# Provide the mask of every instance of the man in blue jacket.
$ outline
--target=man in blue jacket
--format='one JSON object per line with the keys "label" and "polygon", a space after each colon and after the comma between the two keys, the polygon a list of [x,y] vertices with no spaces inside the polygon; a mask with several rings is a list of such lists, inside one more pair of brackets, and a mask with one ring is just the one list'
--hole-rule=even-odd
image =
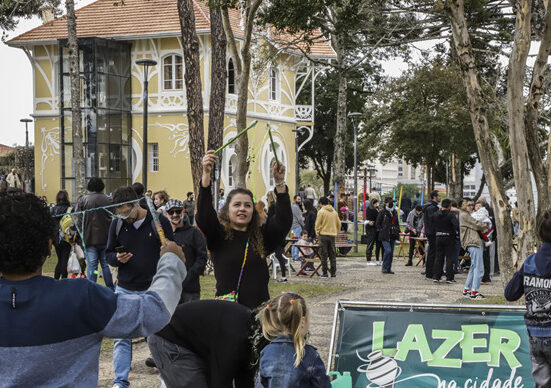
{"label": "man in blue jacket", "polygon": [[[117,214],[125,219],[115,219],[111,222],[106,251],[106,257],[109,264],[118,268],[118,282],[114,292],[120,294],[129,295],[133,294],[140,295],[147,291],[155,274],[159,257],[159,250],[162,245],[149,210],[143,208],[136,202],[128,204],[127,202],[139,199],[132,187],[119,187],[113,195],[113,204],[126,203],[116,208]],[[113,381],[115,388],[128,388],[130,384],[128,379],[132,358],[132,347],[131,340],[125,339],[116,339],[114,342],[113,357],[115,377]],[[173,241],[174,237],[170,223],[164,216],[158,215],[166,238]]]}
{"label": "man in blue jacket", "polygon": [[132,338],[152,335],[164,327],[170,320],[180,296],[182,282],[186,274],[183,252],[177,244],[170,242],[161,250],[156,273],[145,292],[139,295],[115,294],[108,288],[84,279],[68,279],[58,280],[42,275],[42,267],[50,253],[58,227],[46,204],[34,195],[20,192],[0,194],[0,310],[0,387],[96,387],[98,383],[98,366],[102,337],[119,337]]}
{"label": "man in blue jacket", "polygon": [[505,298],[509,301],[515,301],[525,295],[526,310],[525,321],[530,339],[530,356],[532,363],[532,373],[536,388],[551,387],[551,348],[548,344],[551,340],[551,210],[546,210],[538,221],[538,232],[543,243],[538,252],[529,256],[525,261],[521,269],[513,275],[505,290]]}

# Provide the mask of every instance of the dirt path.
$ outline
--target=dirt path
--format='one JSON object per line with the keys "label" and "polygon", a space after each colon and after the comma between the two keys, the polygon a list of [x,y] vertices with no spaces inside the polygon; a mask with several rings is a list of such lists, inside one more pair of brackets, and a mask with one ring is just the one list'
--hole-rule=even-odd
{"label": "dirt path", "polygon": [[[290,277],[289,290],[293,290],[292,283],[305,282],[316,284],[328,284],[341,286],[345,291],[307,300],[311,312],[310,327],[310,343],[315,346],[326,363],[328,355],[335,302],[339,300],[376,301],[418,303],[455,303],[462,300],[461,293],[466,277],[466,273],[456,276],[457,283],[452,285],[445,284],[435,284],[427,280],[419,273],[423,270],[419,267],[404,267],[404,260],[395,260],[394,267],[395,275],[383,275],[379,266],[366,266],[365,258],[338,258],[338,269],[337,278],[323,280],[319,278],[310,279]],[[159,379],[155,368],[148,368],[144,363],[149,354],[146,342],[142,342],[134,345],[133,350],[133,360],[130,380],[133,387],[151,388],[160,386]],[[108,352],[100,357],[99,387],[111,387],[113,375],[112,360],[112,354]],[[500,278],[496,277],[491,285],[482,285],[482,293],[487,296],[493,296],[502,295],[502,287]]]}

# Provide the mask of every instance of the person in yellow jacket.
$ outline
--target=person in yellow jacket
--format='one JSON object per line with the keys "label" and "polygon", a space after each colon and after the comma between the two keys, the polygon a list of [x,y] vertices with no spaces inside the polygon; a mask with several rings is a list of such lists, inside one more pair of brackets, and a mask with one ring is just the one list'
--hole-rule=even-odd
{"label": "person in yellow jacket", "polygon": [[328,278],[328,265],[327,260],[329,256],[330,270],[332,278],[336,277],[336,256],[335,239],[341,227],[341,223],[339,219],[338,214],[330,204],[328,198],[322,196],[319,201],[322,207],[318,213],[315,225],[316,234],[319,238],[320,250],[319,249],[322,268],[322,278]]}

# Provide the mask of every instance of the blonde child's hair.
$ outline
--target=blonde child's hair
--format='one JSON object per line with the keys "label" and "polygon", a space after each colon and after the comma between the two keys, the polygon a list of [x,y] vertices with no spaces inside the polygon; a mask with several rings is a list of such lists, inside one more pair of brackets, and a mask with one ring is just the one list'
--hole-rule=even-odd
{"label": "blonde child's hair", "polygon": [[278,296],[271,299],[259,313],[262,326],[262,333],[267,340],[271,341],[281,334],[290,334],[293,338],[294,347],[296,356],[294,366],[297,367],[303,359],[306,340],[305,336],[301,334],[302,328],[302,318],[307,318],[307,308],[305,300],[300,295],[289,292],[283,293]]}

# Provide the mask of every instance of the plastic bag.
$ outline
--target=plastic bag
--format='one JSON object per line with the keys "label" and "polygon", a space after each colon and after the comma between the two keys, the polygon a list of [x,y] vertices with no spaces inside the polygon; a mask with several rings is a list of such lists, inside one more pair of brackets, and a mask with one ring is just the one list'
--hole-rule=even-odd
{"label": "plastic bag", "polygon": [[85,259],[84,251],[83,250],[80,245],[76,244],[73,248],[75,253],[76,253],[77,257],[77,259]]}
{"label": "plastic bag", "polygon": [[68,261],[67,272],[70,273],[74,273],[78,274],[81,273],[81,267],[76,253],[74,249],[73,249],[71,253],[70,257]]}

